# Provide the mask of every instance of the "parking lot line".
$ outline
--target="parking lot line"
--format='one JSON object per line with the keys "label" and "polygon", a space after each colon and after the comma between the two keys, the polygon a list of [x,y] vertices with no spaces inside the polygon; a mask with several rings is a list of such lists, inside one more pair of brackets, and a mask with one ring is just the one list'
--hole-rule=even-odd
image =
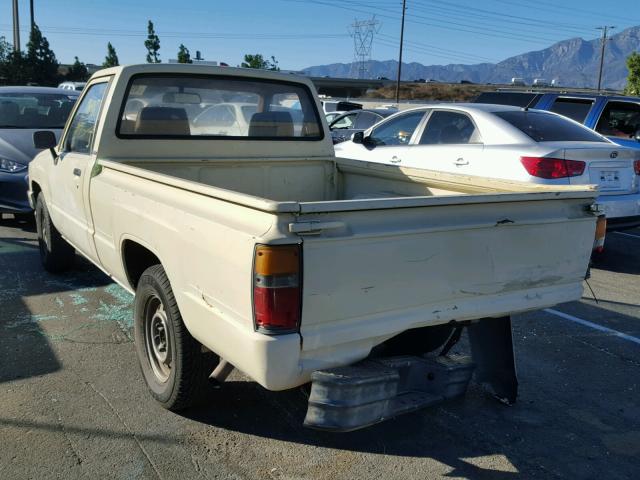
{"label": "parking lot line", "polygon": [[621,235],[638,239],[640,239],[640,235],[636,235],[622,232],[616,231],[615,234]]}
{"label": "parking lot line", "polygon": [[580,324],[612,335],[623,339],[640,345],[640,338],[634,337],[630,335],[618,331],[571,315],[552,309],[544,309],[545,312],[555,315],[560,317]]}

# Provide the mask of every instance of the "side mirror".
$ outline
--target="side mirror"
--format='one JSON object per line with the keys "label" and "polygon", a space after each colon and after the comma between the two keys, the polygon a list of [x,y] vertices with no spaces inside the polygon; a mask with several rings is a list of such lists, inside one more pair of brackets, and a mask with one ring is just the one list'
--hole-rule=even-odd
{"label": "side mirror", "polygon": [[53,148],[57,145],[57,141],[54,132],[44,130],[46,131],[37,131],[33,133],[33,141],[35,149],[49,149]]}
{"label": "side mirror", "polygon": [[44,131],[37,131],[33,133],[33,141],[35,149],[49,149],[53,158],[55,163],[58,156],[57,152],[54,150],[57,144],[57,140],[54,132],[50,131],[42,130]]}
{"label": "side mirror", "polygon": [[354,143],[359,144],[363,144],[364,138],[364,133],[363,131],[359,131],[354,133],[353,134],[351,137],[351,141]]}
{"label": "side mirror", "polygon": [[640,129],[638,129],[635,133],[633,138],[638,142],[640,142]]}

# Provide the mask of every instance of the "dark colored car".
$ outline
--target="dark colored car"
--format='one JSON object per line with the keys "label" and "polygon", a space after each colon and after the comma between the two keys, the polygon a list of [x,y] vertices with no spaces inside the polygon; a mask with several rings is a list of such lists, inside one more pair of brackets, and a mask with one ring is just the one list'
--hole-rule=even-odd
{"label": "dark colored car", "polygon": [[560,93],[552,92],[528,92],[505,90],[504,91],[484,92],[477,97],[474,103],[497,104],[519,106],[551,111],[570,118],[607,137],[612,141],[620,145],[640,150],[640,98],[623,96],[564,92]]}
{"label": "dark colored car", "polygon": [[397,112],[397,109],[365,109],[354,111],[344,113],[333,120],[329,125],[332,135],[333,143],[336,144],[350,139],[353,133],[366,130],[385,118]]}
{"label": "dark colored car", "polygon": [[28,164],[39,151],[33,147],[33,133],[38,130],[52,130],[59,136],[80,92],[46,87],[0,87],[0,213],[12,213],[16,215],[28,214],[32,212],[27,196],[28,184]]}

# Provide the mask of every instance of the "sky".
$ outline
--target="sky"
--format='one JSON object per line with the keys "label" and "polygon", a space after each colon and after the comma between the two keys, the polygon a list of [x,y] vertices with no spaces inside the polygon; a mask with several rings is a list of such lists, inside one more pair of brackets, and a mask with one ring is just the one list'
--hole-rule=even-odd
{"label": "sky", "polygon": [[[374,60],[398,59],[402,0],[181,0],[62,0],[52,1],[34,0],[36,21],[61,63],[72,63],[75,56],[85,63],[101,64],[104,60],[107,42],[112,42],[122,64],[144,62],[147,20],[152,20],[161,43],[160,55],[162,60],[174,59],[181,42],[194,54],[198,49],[206,60],[223,61],[233,66],[240,64],[245,53],[261,53],[266,57],[275,56],[281,69],[299,70],[307,66],[354,61],[354,40],[350,34],[353,22],[369,20],[375,15],[376,24],[371,55]],[[558,41],[575,37],[594,39],[601,33],[595,28],[602,25],[617,26],[613,33],[640,24],[639,0],[616,0],[614,9],[602,7],[604,3],[594,0],[483,0],[407,0],[404,61],[435,64],[496,62],[517,54],[545,48]],[[0,0],[0,34],[12,42],[12,0]],[[29,26],[29,0],[19,0],[22,49],[27,45]]]}

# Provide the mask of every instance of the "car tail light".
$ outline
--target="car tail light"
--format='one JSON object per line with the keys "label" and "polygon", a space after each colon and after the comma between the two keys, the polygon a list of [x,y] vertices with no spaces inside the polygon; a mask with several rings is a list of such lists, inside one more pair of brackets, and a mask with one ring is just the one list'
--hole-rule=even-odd
{"label": "car tail light", "polygon": [[269,334],[288,333],[298,331],[301,317],[301,282],[300,277],[301,249],[299,245],[280,245],[276,246],[264,245],[256,245],[254,261],[253,296],[254,323],[256,330]]}
{"label": "car tail light", "polygon": [[529,174],[536,177],[547,179],[553,179],[579,176],[583,174],[586,166],[585,162],[581,161],[542,157],[521,157],[521,162]]}
{"label": "car tail light", "polygon": [[640,160],[635,160],[634,163],[634,170],[636,175],[640,175]]}

